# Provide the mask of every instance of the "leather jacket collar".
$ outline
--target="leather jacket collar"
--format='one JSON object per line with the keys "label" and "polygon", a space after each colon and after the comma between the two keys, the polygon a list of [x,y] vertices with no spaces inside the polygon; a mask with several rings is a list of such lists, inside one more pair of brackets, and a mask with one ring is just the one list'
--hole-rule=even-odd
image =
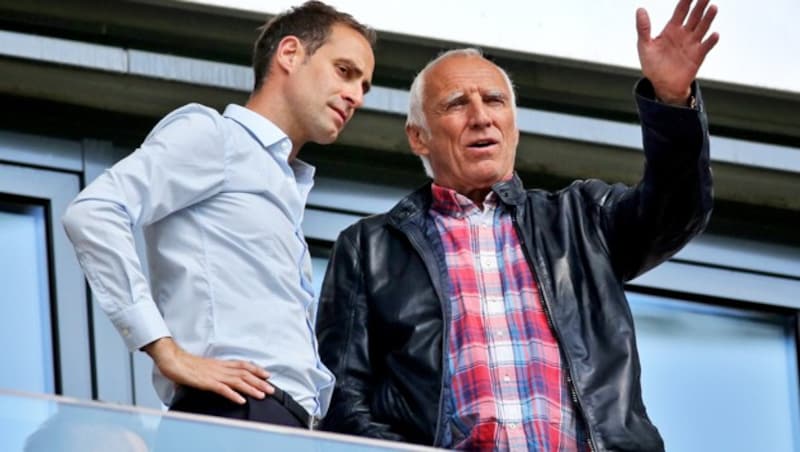
{"label": "leather jacket collar", "polygon": [[[408,221],[415,222],[419,221],[419,216],[428,211],[432,203],[431,184],[432,183],[428,182],[403,199],[394,207],[388,213],[389,221],[397,227]],[[525,189],[521,180],[515,171],[512,178],[506,181],[501,181],[494,184],[492,188],[502,203],[509,206],[517,206],[523,204],[526,198]]]}

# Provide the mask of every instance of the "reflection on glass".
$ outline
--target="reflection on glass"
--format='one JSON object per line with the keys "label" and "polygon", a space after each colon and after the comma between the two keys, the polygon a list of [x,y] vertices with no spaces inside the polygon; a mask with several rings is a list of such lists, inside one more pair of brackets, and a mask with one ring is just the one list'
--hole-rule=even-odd
{"label": "reflection on glass", "polygon": [[47,257],[47,244],[45,230],[45,209],[41,206],[0,202],[0,354],[3,358],[5,368],[14,370],[0,372],[0,388],[9,388],[24,391],[54,393],[54,374]]}
{"label": "reflection on glass", "polygon": [[299,452],[309,451],[354,452],[372,452],[427,449],[398,443],[369,440],[354,437],[210,417],[181,414],[168,414],[155,410],[147,410],[89,402],[82,402],[51,396],[45,398],[0,392],[0,450],[7,452],[37,452],[44,451],[79,452],[112,451],[116,452],[171,451],[216,452],[264,451],[271,450]]}
{"label": "reflection on glass", "polygon": [[638,294],[628,293],[634,315],[642,367],[642,380],[644,399],[650,416],[663,435],[667,450],[686,452],[729,451],[798,451],[800,447],[797,436],[798,417],[798,372],[794,330],[787,316],[716,307]]}
{"label": "reflection on glass", "polygon": [[22,448],[23,452],[48,452],[52,451],[73,452],[102,452],[112,450],[116,452],[147,452],[153,448],[144,435],[144,429],[139,419],[124,413],[110,411],[94,413],[67,405],[59,407],[25,438]]}

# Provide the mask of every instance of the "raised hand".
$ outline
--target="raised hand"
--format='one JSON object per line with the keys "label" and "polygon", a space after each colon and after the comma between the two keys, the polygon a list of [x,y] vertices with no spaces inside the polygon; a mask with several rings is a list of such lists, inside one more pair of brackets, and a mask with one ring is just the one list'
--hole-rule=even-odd
{"label": "raised hand", "polygon": [[241,394],[245,394],[258,399],[264,398],[266,394],[272,394],[275,390],[265,381],[270,376],[267,371],[251,363],[243,361],[228,361],[194,356],[181,349],[171,338],[165,337],[148,344],[144,349],[153,359],[155,364],[166,377],[175,383],[217,393],[238,404],[244,404],[246,400]]}
{"label": "raised hand", "polygon": [[643,75],[650,80],[654,87],[657,98],[666,103],[686,106],[690,95],[691,84],[706,56],[719,40],[719,35],[715,32],[705,38],[716,15],[717,9],[715,5],[708,6],[709,0],[698,0],[690,12],[691,0],[679,0],[672,17],[658,36],[651,38],[651,25],[649,17],[645,9],[639,8],[636,13],[636,24],[638,35],[638,52]]}

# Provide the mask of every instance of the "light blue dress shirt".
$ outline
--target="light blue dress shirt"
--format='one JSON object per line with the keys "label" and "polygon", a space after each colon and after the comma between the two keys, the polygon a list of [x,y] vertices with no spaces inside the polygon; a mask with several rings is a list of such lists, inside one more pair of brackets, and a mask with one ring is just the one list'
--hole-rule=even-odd
{"label": "light blue dress shirt", "polygon": [[[314,328],[317,308],[312,289],[310,256],[301,228],[304,207],[313,183],[314,167],[298,160],[287,163],[293,145],[282,131],[259,114],[238,105],[229,105],[224,113],[192,103],[169,114],[157,124],[139,149],[106,171],[79,194],[62,219],[96,299],[121,334],[130,350],[137,350],[160,337],[172,336],[183,349],[198,356],[251,361],[272,373],[270,381],[288,393],[312,415],[325,415],[332,392],[334,377],[319,359]],[[144,275],[135,248],[132,227],[143,227],[149,268],[149,281]],[[170,404],[176,387],[154,367],[154,385],[163,402]]]}

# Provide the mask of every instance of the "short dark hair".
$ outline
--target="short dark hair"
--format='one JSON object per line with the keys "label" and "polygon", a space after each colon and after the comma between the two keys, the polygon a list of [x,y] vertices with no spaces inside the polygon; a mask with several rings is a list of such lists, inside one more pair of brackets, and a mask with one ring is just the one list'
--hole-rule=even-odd
{"label": "short dark hair", "polygon": [[324,44],[331,34],[332,26],[336,24],[346,25],[357,31],[369,42],[370,46],[375,46],[376,34],[374,30],[356,20],[349,14],[338,11],[334,8],[319,1],[307,1],[303,5],[291,8],[286,11],[275,16],[263,26],[259,28],[260,34],[255,43],[252,61],[255,78],[254,83],[254,91],[259,90],[268,74],[271,61],[276,51],[278,43],[286,36],[296,36],[302,43],[306,50],[307,56],[310,56]]}

